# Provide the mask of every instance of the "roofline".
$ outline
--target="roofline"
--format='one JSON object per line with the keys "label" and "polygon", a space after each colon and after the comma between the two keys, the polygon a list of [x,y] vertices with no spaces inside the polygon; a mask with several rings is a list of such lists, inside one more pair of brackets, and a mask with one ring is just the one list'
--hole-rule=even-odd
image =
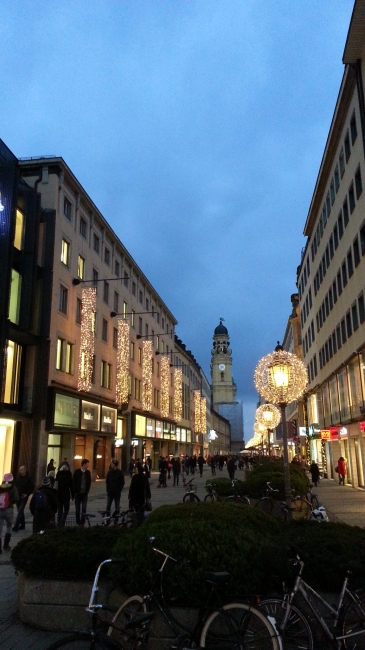
{"label": "roofline", "polygon": [[355,64],[357,60],[364,57],[364,36],[365,14],[365,0],[355,0],[344,50],[342,60],[344,64]]}
{"label": "roofline", "polygon": [[46,157],[32,158],[25,159],[27,158],[18,159],[18,163],[21,168],[35,169],[42,165],[59,165],[61,171],[65,171],[70,177],[77,189],[85,196],[90,204],[92,211],[96,213],[99,218],[108,230],[112,232],[119,245],[123,252],[137,270],[139,274],[147,286],[153,291],[175,327],[178,323],[178,322],[155,289],[117,235],[95,204],[62,157],[44,156]]}

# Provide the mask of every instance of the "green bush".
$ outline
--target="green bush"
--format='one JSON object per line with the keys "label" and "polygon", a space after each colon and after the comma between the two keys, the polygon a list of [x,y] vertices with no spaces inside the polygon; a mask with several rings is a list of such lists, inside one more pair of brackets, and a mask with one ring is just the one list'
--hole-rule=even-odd
{"label": "green bush", "polygon": [[231,479],[218,477],[206,481],[206,490],[208,484],[212,484],[214,489],[217,493],[218,497],[224,498],[234,494],[244,495],[247,494],[246,487],[246,482],[240,480],[236,480],[235,483],[234,488],[232,488],[232,483]]}
{"label": "green bush", "polygon": [[[283,499],[285,495],[285,490],[284,467],[283,462],[279,461],[270,461],[268,460],[255,467],[249,475],[244,483],[245,493],[252,498],[261,498],[265,493],[266,483],[270,482],[272,488],[280,490],[275,498],[275,493],[273,498]],[[292,464],[289,465],[291,487],[296,494],[304,495],[308,492],[309,484],[309,479],[302,469]]]}

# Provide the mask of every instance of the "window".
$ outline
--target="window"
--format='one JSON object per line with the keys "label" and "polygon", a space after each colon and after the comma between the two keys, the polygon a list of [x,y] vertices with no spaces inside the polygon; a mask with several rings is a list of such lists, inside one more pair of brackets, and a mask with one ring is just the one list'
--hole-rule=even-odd
{"label": "window", "polygon": [[61,262],[67,266],[69,266],[70,258],[70,244],[66,239],[62,239],[61,250]]}
{"label": "window", "polygon": [[93,238],[93,247],[94,251],[98,254],[100,253],[100,240],[99,236],[94,233]]}
{"label": "window", "polygon": [[346,227],[349,221],[349,213],[347,197],[346,197],[343,204],[343,209],[344,225],[346,229]]}
{"label": "window", "polygon": [[103,299],[106,304],[110,303],[109,302],[109,283],[105,280],[104,279],[103,290]]}
{"label": "window", "polygon": [[343,286],[344,288],[347,284],[348,279],[347,274],[347,270],[345,260],[342,264],[341,271],[342,269],[342,280]]}
{"label": "window", "polygon": [[7,353],[6,373],[5,378],[4,403],[11,404],[17,404],[19,399],[20,374],[22,350],[21,346],[11,340],[8,340]]}
{"label": "window", "polygon": [[110,265],[110,251],[106,246],[104,249],[104,261],[109,267]]}
{"label": "window", "polygon": [[83,280],[84,278],[85,280],[85,260],[80,254],[78,257],[78,278]]}
{"label": "window", "polygon": [[347,337],[350,338],[352,334],[352,328],[351,315],[349,310],[346,315],[346,323]]}
{"label": "window", "polygon": [[138,325],[138,332],[141,336],[142,334],[142,329],[143,325],[142,321],[142,317],[139,317],[138,322],[139,320]]}
{"label": "window", "polygon": [[101,387],[109,389],[111,388],[111,372],[112,368],[111,364],[107,363],[106,361],[102,360],[101,363],[101,377],[100,379]]}
{"label": "window", "polygon": [[358,329],[359,325],[359,321],[357,308],[357,304],[355,301],[351,307],[351,311],[352,321],[353,331],[355,331]]}
{"label": "window", "polygon": [[140,347],[138,347],[138,364],[141,365],[142,365],[142,348]]}
{"label": "window", "polygon": [[145,323],[145,337],[148,338],[149,332],[149,330],[148,323]]}
{"label": "window", "polygon": [[11,274],[11,284],[9,304],[9,311],[8,313],[10,322],[15,324],[19,324],[19,315],[21,295],[21,286],[22,276],[14,269],[12,269]]}
{"label": "window", "polygon": [[143,294],[141,290],[139,292],[139,301],[142,305],[143,301]]}
{"label": "window", "polygon": [[335,280],[332,285],[332,289],[334,305],[337,301],[337,289],[336,280]]}
{"label": "window", "polygon": [[349,279],[353,274],[354,270],[353,266],[352,251],[352,250],[350,249],[347,255],[347,265],[348,275]]}
{"label": "window", "polygon": [[364,296],[363,291],[359,294],[358,299],[358,307],[359,317],[360,323],[363,323],[365,320],[365,307]]}
{"label": "window", "polygon": [[14,240],[13,244],[15,248],[19,250],[23,250],[24,230],[25,220],[24,215],[18,208],[16,211],[16,216],[15,231]]}
{"label": "window", "polygon": [[345,319],[342,319],[341,324],[341,336],[343,345],[345,343],[347,339],[346,332],[346,328]]}
{"label": "window", "polygon": [[123,315],[125,319],[127,317],[128,309],[128,305],[126,301],[123,301]]}
{"label": "window", "polygon": [[362,193],[362,184],[361,173],[360,168],[358,168],[355,174],[355,181],[356,197],[358,200],[361,195]]}
{"label": "window", "polygon": [[328,294],[329,306],[330,312],[333,308],[333,301],[332,288],[330,288]]}
{"label": "window", "polygon": [[337,274],[337,283],[338,295],[339,297],[342,293],[342,282],[340,270]]}
{"label": "window", "polygon": [[336,194],[339,188],[340,183],[339,176],[339,172],[338,165],[336,165],[334,176],[334,181]]}
{"label": "window", "polygon": [[334,243],[335,249],[337,249],[339,243],[338,230],[337,222],[334,227],[333,233]]}
{"label": "window", "polygon": [[135,310],[132,310],[131,315],[131,325],[134,329],[135,325]]}
{"label": "window", "polygon": [[350,123],[351,141],[351,142],[353,146],[355,142],[357,137],[357,127],[355,113],[352,116]]}
{"label": "window", "polygon": [[108,322],[107,320],[103,318],[102,323],[102,340],[105,342],[109,341],[108,340]]}
{"label": "window", "polygon": [[361,250],[363,256],[365,253],[365,223],[364,221],[360,229],[360,236]]}
{"label": "window", "polygon": [[136,284],[133,280],[132,285],[132,295],[136,296]]}
{"label": "window", "polygon": [[146,298],[146,311],[149,311],[149,300],[150,299]]}
{"label": "window", "polygon": [[332,179],[330,185],[330,194],[331,204],[333,204],[335,199],[335,194],[334,179]]}
{"label": "window", "polygon": [[99,275],[97,270],[95,269],[93,269],[93,287],[96,288],[97,288],[98,284],[98,279],[99,281],[98,275]]}
{"label": "window", "polygon": [[331,210],[331,206],[330,195],[328,191],[326,198],[326,201],[327,217],[329,217]]}
{"label": "window", "polygon": [[328,269],[330,262],[330,257],[328,244],[325,251],[326,266],[327,266]]}
{"label": "window", "polygon": [[345,167],[344,152],[342,148],[340,154],[339,159],[339,163],[340,171],[341,179],[343,175],[345,170]]}
{"label": "window", "polygon": [[358,236],[356,236],[353,243],[353,247],[354,259],[355,267],[357,267],[360,262],[360,250]]}
{"label": "window", "polygon": [[74,345],[64,339],[59,337],[57,340],[56,363],[56,369],[67,373],[68,374],[73,374],[74,370]]}
{"label": "window", "polygon": [[341,211],[338,217],[338,222],[337,220],[338,226],[338,230],[339,238],[341,239],[343,235],[344,230],[343,223],[342,211]]}
{"label": "window", "polygon": [[130,344],[130,359],[133,360],[134,360],[135,356],[135,345],[133,341],[131,341]]}
{"label": "window", "polygon": [[67,315],[68,311],[68,290],[65,286],[61,284],[60,286],[59,301],[59,311]]}
{"label": "window", "polygon": [[87,230],[88,232],[87,224],[86,220],[82,217],[80,217],[80,220],[79,231],[81,235],[84,239],[87,239]]}
{"label": "window", "polygon": [[64,205],[63,212],[65,217],[71,222],[72,218],[72,205],[68,198],[66,197],[64,197]]}
{"label": "window", "polygon": [[350,213],[352,214],[355,208],[355,197],[353,183],[351,183],[349,190],[348,197],[349,195],[349,201]]}
{"label": "window", "polygon": [[159,409],[160,407],[160,392],[158,389],[154,389],[154,407]]}
{"label": "window", "polygon": [[339,324],[336,328],[336,333],[337,347],[338,351],[342,346],[341,333],[341,329]]}
{"label": "window", "polygon": [[350,142],[349,138],[349,134],[347,131],[344,142],[345,154],[345,158],[347,164],[351,154]]}
{"label": "window", "polygon": [[141,399],[141,380],[137,379],[135,379],[134,382],[134,395],[136,400],[140,401]]}
{"label": "window", "polygon": [[329,240],[329,249],[330,257],[332,260],[334,253],[333,237],[332,233]]}
{"label": "window", "polygon": [[79,298],[77,298],[76,303],[76,323],[81,324],[82,303],[82,300]]}
{"label": "window", "polygon": [[113,347],[117,349],[118,347],[118,329],[114,327],[113,328]]}
{"label": "window", "polygon": [[113,304],[113,308],[116,313],[119,313],[119,296],[118,292],[114,291],[114,297]]}
{"label": "window", "polygon": [[115,260],[114,267],[114,272],[115,274],[119,279],[120,275],[120,262],[117,260]]}
{"label": "window", "polygon": [[127,288],[128,287],[129,277],[126,273],[124,276],[124,284]]}
{"label": "window", "polygon": [[337,350],[337,346],[336,335],[335,330],[332,334],[332,344],[333,354],[336,354]]}

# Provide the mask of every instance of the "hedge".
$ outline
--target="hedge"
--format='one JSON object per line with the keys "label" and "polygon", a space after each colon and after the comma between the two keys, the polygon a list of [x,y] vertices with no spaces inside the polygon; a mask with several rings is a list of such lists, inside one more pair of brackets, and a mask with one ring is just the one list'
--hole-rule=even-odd
{"label": "hedge", "polygon": [[[343,575],[339,567],[348,560],[357,560],[365,567],[365,529],[337,523],[319,523],[315,521],[287,522],[276,520],[253,507],[217,502],[213,503],[183,504],[162,506],[151,513],[139,528],[127,531],[116,528],[66,528],[31,537],[19,542],[12,552],[12,559],[16,569],[30,576],[72,579],[92,578],[100,561],[109,557],[124,557],[125,563],[112,565],[112,579],[127,593],[140,593],[150,588],[156,577],[162,558],[152,551],[151,537],[155,538],[154,545],[182,561],[178,564],[168,563],[164,576],[164,592],[166,597],[187,605],[199,605],[205,594],[204,571],[228,571],[231,576],[227,591],[238,594],[271,592],[282,579],[289,577],[286,548],[290,545],[297,547],[305,563],[304,578],[316,589],[331,591],[339,589]],[[356,575],[352,586],[360,585],[364,576]]]}

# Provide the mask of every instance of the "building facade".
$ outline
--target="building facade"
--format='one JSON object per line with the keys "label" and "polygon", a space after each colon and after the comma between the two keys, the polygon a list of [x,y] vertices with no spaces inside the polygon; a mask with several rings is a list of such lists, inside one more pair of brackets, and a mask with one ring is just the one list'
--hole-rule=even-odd
{"label": "building facade", "polygon": [[365,447],[364,443],[365,421],[365,260],[365,207],[363,185],[365,174],[365,106],[364,102],[365,50],[365,0],[356,0],[350,25],[343,57],[345,69],[331,125],[304,230],[307,241],[297,278],[299,297],[304,361],[308,369],[309,381],[306,402],[311,458],[319,464],[326,476],[335,477],[334,469],[341,454],[347,459],[347,481],[355,487],[365,486]]}

